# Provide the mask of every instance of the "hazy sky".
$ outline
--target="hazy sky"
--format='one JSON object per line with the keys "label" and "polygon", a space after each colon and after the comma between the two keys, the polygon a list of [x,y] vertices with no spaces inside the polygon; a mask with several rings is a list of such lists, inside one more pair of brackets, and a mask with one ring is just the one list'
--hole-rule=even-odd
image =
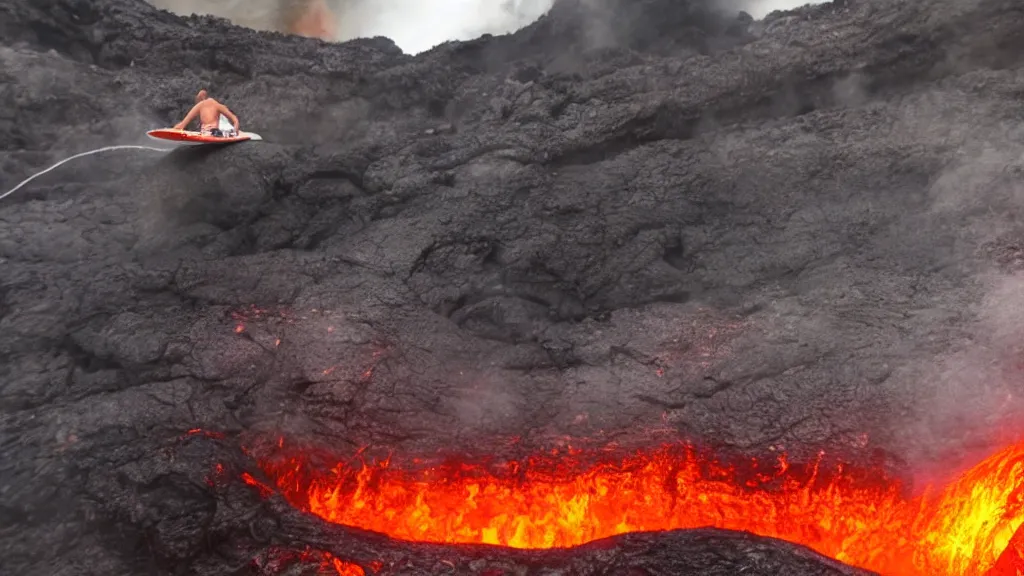
{"label": "hazy sky", "polygon": [[[392,39],[407,53],[417,53],[449,40],[461,40],[474,38],[486,33],[498,34],[513,31],[532,22],[550,7],[552,0],[379,0],[373,3],[373,10],[359,15],[356,22],[341,23],[345,36],[386,36]],[[746,0],[749,5],[748,11],[756,18],[761,18],[773,10],[791,8],[823,0]]]}

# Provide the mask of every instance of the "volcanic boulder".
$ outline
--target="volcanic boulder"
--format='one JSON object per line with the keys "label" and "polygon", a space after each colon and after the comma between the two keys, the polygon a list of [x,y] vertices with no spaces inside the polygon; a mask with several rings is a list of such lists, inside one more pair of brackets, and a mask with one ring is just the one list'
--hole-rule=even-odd
{"label": "volcanic boulder", "polygon": [[113,151],[77,160],[0,202],[0,374],[4,438],[0,477],[3,573],[25,574],[227,573],[235,569],[272,571],[284,556],[316,568],[307,547],[382,573],[737,573],[841,574],[857,571],[788,543],[717,531],[632,534],[570,550],[540,551],[403,542],[304,515],[270,488],[258,460],[280,442],[349,457],[364,450],[402,466],[443,453],[518,461],[577,441],[626,451],[683,437],[740,457],[779,454],[807,463],[820,451],[901,475],[990,446],[990,433],[1019,409],[1020,141],[1020,7],[1010,0],[891,2],[872,0],[808,7],[755,23],[705,2],[558,2],[548,16],[516,34],[447,44],[413,58],[381,38],[334,44],[238,28],[211,17],[179,18],[136,0],[14,0],[0,5],[0,174],[5,190],[66,155],[109,144],[141,144],[144,130],[178,122],[200,86],[229,105],[266,142],[167,153]]}

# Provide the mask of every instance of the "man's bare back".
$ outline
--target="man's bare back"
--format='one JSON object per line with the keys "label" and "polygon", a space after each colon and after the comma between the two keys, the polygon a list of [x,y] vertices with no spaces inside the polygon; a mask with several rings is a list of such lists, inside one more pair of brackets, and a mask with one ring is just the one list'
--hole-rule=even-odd
{"label": "man's bare back", "polygon": [[183,120],[173,127],[178,130],[183,130],[192,120],[198,116],[200,121],[200,132],[220,136],[219,125],[220,115],[224,115],[232,122],[235,133],[239,133],[239,120],[228,108],[216,100],[207,96],[206,90],[201,90],[196,97],[196,103]]}

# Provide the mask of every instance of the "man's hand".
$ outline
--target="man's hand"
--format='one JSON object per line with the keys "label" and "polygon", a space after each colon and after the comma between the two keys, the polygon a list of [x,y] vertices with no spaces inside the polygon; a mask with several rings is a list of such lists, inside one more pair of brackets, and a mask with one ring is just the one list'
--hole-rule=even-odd
{"label": "man's hand", "polygon": [[186,125],[182,122],[180,122],[173,127],[173,129],[178,130],[183,130],[185,126]]}

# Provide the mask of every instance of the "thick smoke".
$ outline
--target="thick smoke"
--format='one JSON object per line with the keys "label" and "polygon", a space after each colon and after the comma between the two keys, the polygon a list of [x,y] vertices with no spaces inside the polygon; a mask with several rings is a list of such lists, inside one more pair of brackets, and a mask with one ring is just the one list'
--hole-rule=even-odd
{"label": "thick smoke", "polygon": [[[360,37],[384,36],[392,39],[407,53],[418,53],[450,40],[467,40],[486,34],[501,34],[514,31],[533,22],[551,8],[553,0],[368,0],[326,0],[326,5],[335,13],[334,39],[345,40]],[[287,31],[288,25],[322,0],[148,0],[155,6],[181,14],[210,14],[228,18],[237,24],[257,29]],[[800,0],[723,0],[748,12],[756,18],[761,18],[774,10],[790,9],[808,3]]]}
{"label": "thick smoke", "polygon": [[[897,119],[892,126],[893,141],[929,147],[943,166],[922,191],[929,206],[923,213],[909,214],[899,224],[907,230],[887,232],[890,242],[915,243],[914,227],[933,231],[919,254],[936,262],[933,278],[946,278],[957,287],[956,305],[937,305],[916,310],[914,316],[946,319],[945,328],[931,328],[932,334],[907,334],[907,360],[885,384],[893,409],[891,416],[901,453],[917,470],[918,489],[926,483],[942,484],[991,453],[992,449],[1019,439],[1024,408],[1024,387],[1020,384],[1024,362],[1024,257],[1015,208],[1024,200],[1024,189],[1017,176],[1024,168],[1024,132],[1015,116],[1006,116],[1005,101],[997,91],[974,94],[971,106],[964,105],[964,86],[988,76],[987,71],[966,72],[961,78],[904,100]],[[952,57],[946,65],[963,70],[979,67],[976,60]],[[918,356],[913,350],[935,352]],[[846,85],[836,89],[845,93]]]}

